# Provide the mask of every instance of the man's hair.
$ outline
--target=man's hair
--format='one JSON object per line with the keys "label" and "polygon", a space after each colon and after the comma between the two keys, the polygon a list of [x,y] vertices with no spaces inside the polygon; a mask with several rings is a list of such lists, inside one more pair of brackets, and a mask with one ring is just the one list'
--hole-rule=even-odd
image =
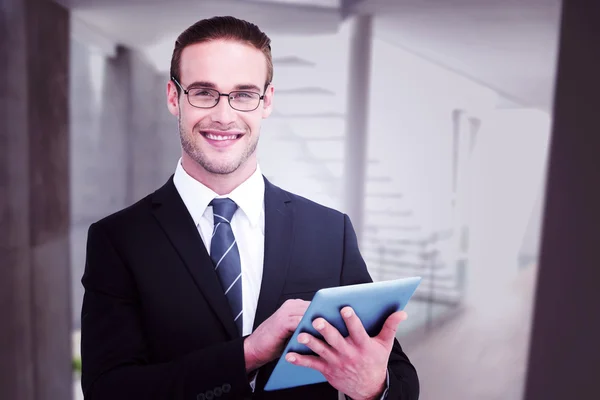
{"label": "man's hair", "polygon": [[[270,38],[255,25],[249,22],[229,16],[215,17],[198,21],[180,34],[176,41],[171,60],[170,73],[180,83],[180,65],[182,50],[189,45],[223,39],[237,41],[245,44],[250,45],[263,52],[266,58],[267,64],[267,75],[264,90],[271,83],[273,76],[273,67],[270,43]],[[180,94],[180,87],[176,85],[179,96]]]}

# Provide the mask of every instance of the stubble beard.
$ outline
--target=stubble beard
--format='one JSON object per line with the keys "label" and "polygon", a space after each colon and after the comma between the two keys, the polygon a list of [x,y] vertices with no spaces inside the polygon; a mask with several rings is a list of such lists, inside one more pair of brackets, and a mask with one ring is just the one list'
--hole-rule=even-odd
{"label": "stubble beard", "polygon": [[[222,160],[211,160],[201,148],[195,142],[193,136],[194,128],[190,133],[181,125],[181,112],[178,119],[178,124],[182,149],[187,155],[206,171],[212,174],[224,175],[233,173],[243,164],[247,161],[249,157],[255,153],[258,142],[258,136],[250,141],[239,158],[226,162]],[[245,135],[249,135],[248,128]]]}

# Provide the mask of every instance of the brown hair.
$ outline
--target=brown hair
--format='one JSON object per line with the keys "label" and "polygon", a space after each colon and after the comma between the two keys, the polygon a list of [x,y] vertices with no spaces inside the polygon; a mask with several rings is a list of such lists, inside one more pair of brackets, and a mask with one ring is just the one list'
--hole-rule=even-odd
{"label": "brown hair", "polygon": [[[271,39],[254,24],[229,16],[222,17],[215,17],[198,21],[180,34],[176,41],[172,56],[170,70],[171,77],[174,77],[180,83],[180,62],[183,49],[189,45],[221,39],[234,40],[250,45],[263,52],[267,61],[267,75],[265,85],[265,90],[272,80],[273,76],[273,67],[270,43]],[[176,85],[179,96],[180,94],[180,87]]]}

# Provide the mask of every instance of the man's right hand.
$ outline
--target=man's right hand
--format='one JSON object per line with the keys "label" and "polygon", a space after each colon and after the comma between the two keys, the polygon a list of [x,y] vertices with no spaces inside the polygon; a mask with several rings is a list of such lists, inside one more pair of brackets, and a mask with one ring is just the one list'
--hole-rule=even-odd
{"label": "man's right hand", "polygon": [[308,307],[310,302],[302,300],[286,300],[277,311],[266,320],[250,335],[244,340],[244,352],[246,364],[246,370],[248,373],[275,359],[281,355],[285,346],[287,340],[295,330]]}

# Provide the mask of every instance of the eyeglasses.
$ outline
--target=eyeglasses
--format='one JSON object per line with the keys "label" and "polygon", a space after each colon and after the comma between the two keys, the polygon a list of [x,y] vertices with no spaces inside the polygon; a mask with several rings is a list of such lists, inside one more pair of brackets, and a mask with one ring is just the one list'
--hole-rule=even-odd
{"label": "eyeglasses", "polygon": [[171,78],[187,96],[189,104],[194,107],[204,109],[209,109],[215,107],[219,102],[221,96],[227,97],[229,104],[234,110],[246,112],[253,111],[257,109],[260,103],[260,101],[264,99],[264,95],[249,91],[233,91],[229,93],[221,93],[215,89],[199,87],[184,89],[180,83],[173,77]]}

